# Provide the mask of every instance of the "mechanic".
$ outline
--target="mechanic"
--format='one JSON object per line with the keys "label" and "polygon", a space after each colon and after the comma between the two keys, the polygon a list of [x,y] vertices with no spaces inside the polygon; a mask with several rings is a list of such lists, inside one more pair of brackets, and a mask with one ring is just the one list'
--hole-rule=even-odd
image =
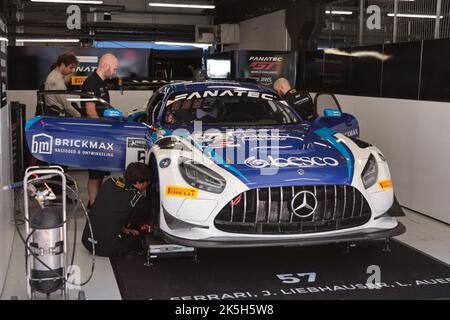
{"label": "mechanic", "polygon": [[[110,99],[108,87],[104,80],[113,78],[116,74],[118,69],[119,63],[118,59],[113,55],[108,53],[101,57],[97,69],[85,81],[82,86],[82,92],[85,92],[100,98],[110,103]],[[98,191],[102,184],[104,177],[111,174],[108,172],[93,170],[89,170],[88,191],[88,195],[89,199],[88,208],[92,206],[96,198]],[[96,101],[96,103],[92,102],[83,102],[83,110],[88,117],[96,119],[103,116],[103,112],[107,107],[100,101]]]}
{"label": "mechanic", "polygon": [[[123,178],[110,178],[103,184],[100,190],[96,201],[93,205],[89,213],[95,242],[95,253],[101,256],[110,256],[125,255],[133,250],[138,250],[142,249],[142,235],[141,226],[150,222],[150,206],[148,201],[142,192],[146,190],[149,184],[150,178],[150,170],[148,166],[142,163],[135,162],[128,165]],[[88,224],[86,222],[82,238],[83,245],[90,251],[92,251],[91,235]]]}
{"label": "mechanic", "polygon": [[[76,56],[73,52],[66,52],[58,57],[55,68],[51,71],[46,80],[44,86],[44,90],[67,90],[65,77],[75,72],[79,62]],[[45,102],[47,106],[55,106],[59,108],[62,112],[59,116],[72,117],[80,117],[81,115],[79,111],[72,105],[70,101],[67,101],[67,95],[45,95]]]}
{"label": "mechanic", "polygon": [[311,121],[315,119],[315,114],[313,102],[312,98],[308,92],[299,90],[292,88],[289,82],[286,78],[280,78],[275,81],[273,86],[274,90],[288,102],[288,104],[294,108],[297,113],[301,116],[303,120]]}

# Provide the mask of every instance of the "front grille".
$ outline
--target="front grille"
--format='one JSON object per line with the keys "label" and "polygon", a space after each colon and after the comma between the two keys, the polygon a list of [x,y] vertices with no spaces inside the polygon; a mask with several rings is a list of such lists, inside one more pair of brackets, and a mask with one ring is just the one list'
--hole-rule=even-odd
{"label": "front grille", "polygon": [[[340,230],[359,226],[369,222],[371,215],[371,210],[364,196],[356,189],[351,186],[337,185],[317,186],[274,187],[270,188],[254,189],[244,192],[227,204],[216,217],[214,222],[216,228],[222,231],[233,233],[260,234],[304,234]],[[317,200],[317,207],[313,214],[308,217],[300,217],[294,214],[291,204],[293,198],[302,191],[308,191],[314,194]]]}

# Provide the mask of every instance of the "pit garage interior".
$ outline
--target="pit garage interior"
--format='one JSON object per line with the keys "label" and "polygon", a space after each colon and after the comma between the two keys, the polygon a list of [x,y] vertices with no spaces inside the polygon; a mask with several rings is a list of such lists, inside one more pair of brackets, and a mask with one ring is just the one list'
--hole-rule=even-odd
{"label": "pit garage interior", "polygon": [[[3,0],[0,9],[1,108],[0,113],[0,299],[178,300],[353,299],[450,299],[450,171],[446,163],[450,157],[448,121],[450,114],[450,0],[268,0],[250,1],[228,0],[161,0],[45,1]],[[189,100],[188,94],[202,98],[198,91],[212,90],[208,82],[219,88],[241,88],[236,99],[258,92],[258,101],[277,96],[272,85],[281,76],[302,92],[309,92],[315,102],[318,119],[298,124],[305,135],[295,143],[314,133],[317,145],[319,135],[328,156],[311,155],[309,165],[297,166],[300,154],[308,155],[310,145],[272,161],[284,171],[296,167],[291,178],[272,176],[252,176],[246,186],[240,181],[231,199],[204,188],[163,176],[161,170],[181,170],[167,158],[154,164],[159,170],[159,190],[163,223],[151,222],[141,249],[116,257],[93,256],[81,243],[88,202],[88,170],[97,167],[87,161],[77,163],[75,153],[47,159],[56,153],[64,122],[87,121],[49,114],[40,91],[58,56],[69,50],[75,54],[79,63],[67,82],[67,91],[79,92],[86,77],[96,72],[101,57],[109,52],[119,59],[118,71],[107,82],[114,119],[101,118],[98,127],[123,126],[126,116],[142,112],[131,125],[150,130],[140,153],[131,146],[119,155],[124,170],[130,158],[152,165],[150,135],[156,132],[147,109],[155,92],[167,85],[184,90],[166,105]],[[176,224],[203,232],[195,219],[205,209],[190,198],[211,199],[216,196],[215,204],[229,200],[212,225],[221,229],[219,238],[182,238],[182,233],[164,232]],[[247,160],[242,164],[198,171],[219,183],[221,172],[226,172],[228,189],[239,177],[239,165],[255,170],[267,163]],[[60,169],[44,167],[44,163],[65,166],[67,177],[67,202],[60,193],[53,202],[44,185],[46,174],[65,182]],[[374,146],[371,156],[388,169],[377,169],[375,186],[365,188],[364,162],[357,157]],[[396,223],[395,232],[364,230],[353,234],[344,230],[380,222]],[[54,229],[38,226],[34,214],[44,217],[50,210],[64,216]],[[184,197],[190,212],[172,216],[165,202]],[[334,162],[347,164],[349,179],[333,177],[342,185],[330,183]],[[344,131],[326,127],[329,119],[337,121],[347,113],[354,117],[343,121]],[[241,229],[241,246],[225,241],[228,232],[235,234]],[[91,136],[82,133],[85,140],[108,136],[87,126]],[[296,184],[314,170],[318,183]],[[67,137],[64,147],[77,151],[76,136]],[[312,211],[311,222],[297,210],[306,204]],[[378,200],[382,205],[375,220],[370,214]],[[252,202],[256,204],[255,222],[249,222]],[[264,223],[257,217],[263,206],[268,212]],[[316,208],[323,208],[322,224],[316,221]],[[342,233],[337,237],[327,234],[332,225]],[[266,235],[289,235],[282,242]],[[240,210],[244,212],[242,223],[234,225]],[[34,190],[29,180],[42,178]],[[238,129],[258,126],[239,122]],[[39,138],[51,139],[49,150]],[[112,177],[122,177],[121,170],[112,170]],[[346,135],[352,147],[341,147]],[[276,101],[279,108],[290,108],[287,103]],[[347,206],[351,206],[351,218],[345,219]],[[274,133],[256,137],[258,143]],[[349,202],[340,207],[342,193]],[[367,220],[361,213],[370,205]],[[327,202],[334,212],[327,216]],[[294,238],[304,231],[307,238]],[[330,152],[340,152],[336,161]],[[308,196],[316,204],[309,207]],[[218,88],[216,95],[227,95]],[[294,205],[301,196],[304,203]],[[45,158],[34,161],[39,153]],[[367,196],[374,187],[381,188]]]}

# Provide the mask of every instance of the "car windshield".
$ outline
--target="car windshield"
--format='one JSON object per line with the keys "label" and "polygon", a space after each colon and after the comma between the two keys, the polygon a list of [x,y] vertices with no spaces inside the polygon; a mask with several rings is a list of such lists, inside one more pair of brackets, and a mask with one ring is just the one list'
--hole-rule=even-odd
{"label": "car windshield", "polygon": [[285,101],[281,100],[275,95],[256,91],[232,90],[227,90],[223,91],[210,91],[183,93],[173,93],[168,100],[166,110],[163,115],[165,124],[183,125],[192,124],[196,121],[200,121],[207,125],[247,125],[251,126],[268,125],[278,125],[295,124],[302,121],[292,111]]}

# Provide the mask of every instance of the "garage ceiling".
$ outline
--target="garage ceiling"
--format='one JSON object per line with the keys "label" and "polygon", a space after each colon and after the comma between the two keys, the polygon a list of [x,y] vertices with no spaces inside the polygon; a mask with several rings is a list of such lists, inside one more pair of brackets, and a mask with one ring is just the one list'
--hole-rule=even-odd
{"label": "garage ceiling", "polygon": [[67,15],[66,10],[68,4],[46,3],[38,3],[27,0],[6,0],[2,2],[4,12],[9,23],[10,36],[22,38],[45,37],[52,36],[79,37],[83,39],[110,40],[137,40],[150,41],[161,40],[190,42],[195,40],[195,26],[228,23],[235,23],[286,8],[291,3],[303,2],[309,6],[329,1],[325,0],[314,1],[310,0],[188,0],[158,0],[158,2],[165,2],[194,4],[216,4],[216,10],[149,7],[149,0],[103,0],[103,5],[82,5],[82,30],[68,30],[66,26]]}
{"label": "garage ceiling", "polygon": [[[66,26],[67,15],[66,10],[69,4],[45,3],[33,3],[29,1],[17,0],[3,1],[5,15],[9,23],[10,35],[29,38],[55,35],[70,37],[77,37],[100,40],[128,40],[132,39],[149,41],[160,40],[193,41],[195,36],[195,25],[208,25],[213,23],[213,10],[165,8],[156,8],[148,6],[149,0],[103,0],[103,5],[81,5],[82,11],[82,30],[68,30]],[[196,0],[195,3],[210,4],[212,1]]]}

